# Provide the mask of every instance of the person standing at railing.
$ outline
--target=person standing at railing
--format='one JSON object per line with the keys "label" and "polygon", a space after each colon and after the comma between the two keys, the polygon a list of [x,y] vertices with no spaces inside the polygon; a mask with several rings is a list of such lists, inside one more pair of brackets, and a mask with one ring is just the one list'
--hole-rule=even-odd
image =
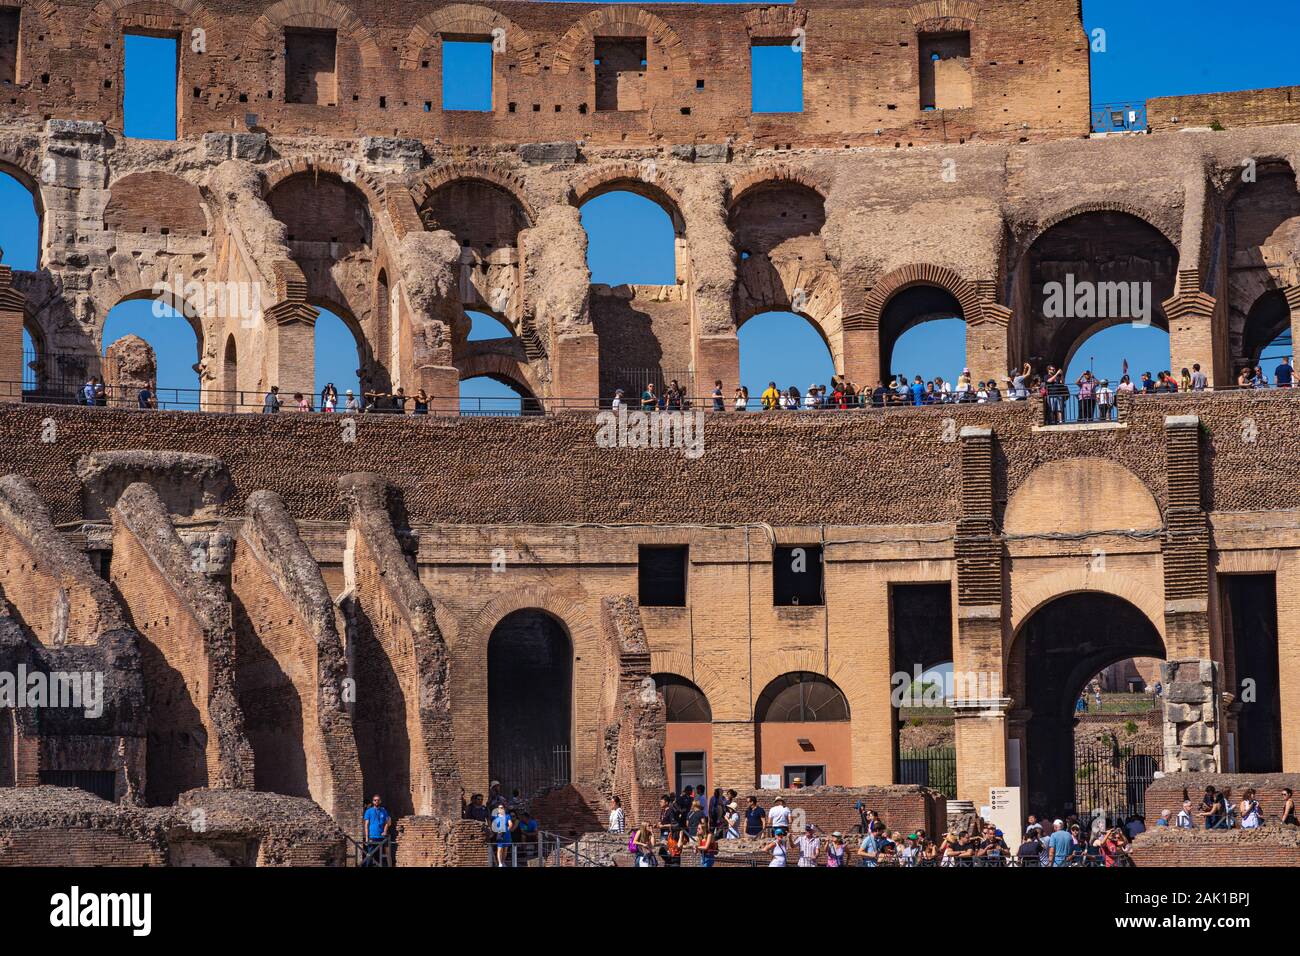
{"label": "person standing at railing", "polygon": [[413,400],[413,414],[418,415],[426,415],[429,413],[430,399],[425,389],[421,388]]}
{"label": "person standing at railing", "polygon": [[1109,386],[1108,380],[1103,379],[1098,386],[1096,393],[1096,399],[1099,411],[1099,416],[1102,421],[1111,421],[1113,417],[1114,396]]}
{"label": "person standing at railing", "polygon": [[324,412],[334,412],[337,406],[338,400],[338,393],[336,388],[333,383],[327,383],[321,392],[321,410]]}
{"label": "person standing at railing", "polygon": [[724,394],[721,380],[715,380],[712,395],[712,410],[715,412],[721,412],[725,411]]}
{"label": "person standing at railing", "polygon": [[278,386],[273,385],[265,396],[263,406],[263,413],[266,414],[278,413],[280,409],[280,401],[278,395]]}
{"label": "person standing at railing", "polygon": [[1085,370],[1077,381],[1079,410],[1078,419],[1083,422],[1089,422],[1093,420],[1096,406],[1095,394],[1096,386],[1091,371]]}
{"label": "person standing at railing", "polygon": [[1292,360],[1289,355],[1278,365],[1274,371],[1274,384],[1280,388],[1291,388],[1294,378],[1294,369],[1292,365]]}
{"label": "person standing at railing", "polygon": [[389,838],[392,821],[388,811],[383,807],[381,797],[377,794],[372,797],[371,805],[363,812],[363,823],[366,837],[364,865],[369,866],[382,865],[379,856],[382,844]]}
{"label": "person standing at railing", "polygon": [[748,410],[749,395],[746,387],[742,386],[738,386],[735,391],[734,400],[734,409],[739,412],[743,412]]}
{"label": "person standing at railing", "polygon": [[608,832],[622,834],[625,830],[626,822],[625,813],[622,807],[620,798],[616,795],[610,799],[610,808],[608,822]]}
{"label": "person standing at railing", "polygon": [[151,409],[155,407],[153,395],[149,387],[146,385],[140,389],[137,395],[137,403],[139,408],[144,409]]}

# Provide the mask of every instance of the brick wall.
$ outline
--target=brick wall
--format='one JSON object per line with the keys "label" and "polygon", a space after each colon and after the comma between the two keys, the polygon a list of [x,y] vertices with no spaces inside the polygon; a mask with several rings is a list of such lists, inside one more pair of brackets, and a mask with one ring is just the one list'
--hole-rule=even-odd
{"label": "brick wall", "polygon": [[922,827],[932,836],[943,833],[947,824],[945,799],[934,791],[912,786],[870,787],[810,787],[797,790],[788,789],[755,791],[751,787],[723,784],[723,790],[733,787],[739,794],[737,801],[743,811],[751,794],[757,797],[759,805],[769,812],[776,797],[780,795],[793,814],[802,809],[806,819],[827,833],[837,830],[847,834],[860,824],[860,817],[854,805],[860,801],[866,809],[876,810],[890,831],[898,830],[905,835]]}
{"label": "brick wall", "polygon": [[1160,97],[1147,100],[1147,124],[1154,133],[1193,127],[1221,126],[1227,128],[1288,124],[1300,122],[1300,87],[1290,86],[1279,88]]}
{"label": "brick wall", "polygon": [[1134,840],[1131,856],[1138,867],[1300,867],[1300,831],[1293,827],[1281,829],[1274,828],[1249,831],[1184,831],[1163,828],[1145,831]]}

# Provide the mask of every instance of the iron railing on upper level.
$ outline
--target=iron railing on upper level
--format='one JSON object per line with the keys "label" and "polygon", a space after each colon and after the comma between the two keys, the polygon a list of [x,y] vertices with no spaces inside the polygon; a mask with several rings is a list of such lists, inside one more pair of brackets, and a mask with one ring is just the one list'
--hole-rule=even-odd
{"label": "iron railing on upper level", "polygon": [[1128,101],[1108,104],[1093,104],[1091,111],[1091,129],[1095,133],[1144,132],[1148,129],[1146,101]]}

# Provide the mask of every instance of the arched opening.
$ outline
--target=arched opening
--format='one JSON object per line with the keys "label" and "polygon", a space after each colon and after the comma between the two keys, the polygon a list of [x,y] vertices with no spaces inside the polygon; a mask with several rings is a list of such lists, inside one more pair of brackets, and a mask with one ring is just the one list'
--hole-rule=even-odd
{"label": "arched opening", "polygon": [[714,776],[712,761],[712,711],[706,695],[690,679],[669,673],[657,673],[652,675],[657,692],[664,698],[666,717],[664,754],[665,766],[670,775],[670,785],[673,792],[680,793],[688,786],[708,789]]}
{"label": "arched opening", "polygon": [[677,238],[684,235],[684,224],[678,215],[646,196],[622,189],[613,189],[586,200],[580,207],[582,224],[588,235],[587,263],[593,284],[616,285],[671,285],[677,282]]}
{"label": "arched opening", "polygon": [[203,347],[201,322],[190,306],[142,294],[126,298],[111,309],[104,323],[101,351],[103,378],[107,387],[106,403],[127,406],[137,406],[142,389],[153,382],[154,407],[170,410],[199,410],[202,406],[201,383],[198,370]]}
{"label": "arched opening", "polygon": [[565,627],[548,613],[535,609],[522,609],[505,616],[495,627],[488,641],[488,733],[489,773],[492,780],[499,781],[505,794],[518,790],[525,797],[543,789],[570,783],[571,775],[573,647]]}
{"label": "arched opening", "polygon": [[24,395],[35,393],[38,389],[38,380],[37,369],[40,358],[36,343],[28,329],[24,327],[22,335],[22,377],[21,388]]}
{"label": "arched opening", "polygon": [[220,376],[220,407],[226,411],[238,411],[251,400],[239,394],[237,346],[234,335],[228,335],[223,352]]}
{"label": "arched opening", "polygon": [[852,763],[849,707],[843,692],[828,678],[812,672],[796,671],[781,675],[770,682],[756,700],[754,713],[760,776],[778,776],[782,786],[791,786],[797,781],[803,786],[850,785]]}
{"label": "arched opening", "polygon": [[955,389],[958,377],[966,365],[966,326],[962,309],[956,297],[946,289],[930,285],[914,285],[901,290],[891,297],[882,310],[879,329],[881,379],[886,386],[895,379],[911,383],[918,374],[928,384],[940,376]]}
{"label": "arched opening", "polygon": [[420,206],[419,212],[426,229],[450,231],[456,237],[463,250],[469,250],[476,259],[486,261],[506,250],[517,249],[519,233],[530,226],[529,217],[521,202],[504,188],[484,180],[461,179],[447,183],[432,191]]}
{"label": "arched opening", "polygon": [[1292,356],[1291,313],[1284,292],[1279,288],[1264,293],[1256,300],[1245,317],[1239,353],[1240,362],[1231,370],[1238,375],[1243,368],[1260,368],[1267,380],[1273,383],[1275,367],[1285,359]]}
{"label": "arched opening", "polygon": [[390,383],[400,363],[397,339],[391,321],[391,292],[386,271],[381,269],[377,275],[374,299],[374,350],[377,363],[385,369]]}
{"label": "arched opening", "polygon": [[[351,323],[329,308],[316,305],[319,311],[314,333],[314,396],[305,396],[316,410],[323,410],[323,396],[325,388],[332,386],[338,395],[336,412],[348,411],[347,401],[349,389],[358,406],[367,402],[363,389],[362,371],[365,367],[365,356],[362,339]],[[281,395],[282,402],[293,397]],[[386,399],[381,404],[386,408],[390,406]]]}
{"label": "arched opening", "polygon": [[36,184],[23,174],[21,179],[11,173],[6,167],[0,166],[0,207],[5,213],[0,219],[0,248],[3,252],[3,263],[15,270],[35,271],[39,265],[42,208]]}
{"label": "arched opening", "polygon": [[459,413],[465,416],[512,416],[541,414],[541,403],[526,389],[503,377],[488,375],[477,375],[460,380]]}
{"label": "arched opening", "polygon": [[467,341],[481,341],[514,338],[514,332],[507,324],[499,319],[480,311],[472,310],[466,310],[466,314],[472,322]]}
{"label": "arched opening", "polygon": [[[1164,659],[1165,649],[1155,625],[1136,607],[1122,598],[1103,592],[1079,592],[1059,597],[1037,609],[1020,627],[1010,659],[1011,693],[1027,712],[1021,744],[1022,787],[1027,791],[1027,811],[1050,818],[1070,813],[1092,816],[1098,811],[1126,815],[1137,810],[1128,802],[1135,789],[1124,775],[1128,758],[1144,755],[1159,759],[1159,738],[1127,730],[1132,717],[1119,708],[1113,716],[1103,712],[1100,675],[1112,666],[1133,658]],[[1088,717],[1089,694],[1098,719]]]}
{"label": "arched opening", "polygon": [[[1020,262],[1013,285],[1013,325],[1009,339],[1012,366],[1028,361],[1041,376],[1048,365],[1063,369],[1081,341],[1109,326],[1154,325],[1166,331],[1169,325],[1161,304],[1174,294],[1178,257],[1177,248],[1159,229],[1135,215],[1115,210],[1078,213],[1050,227],[1035,240]],[[1170,368],[1167,354],[1159,369]]]}
{"label": "arched opening", "polygon": [[320,171],[310,171],[292,175],[279,182],[266,197],[273,214],[286,228],[286,239],[294,249],[295,255],[305,255],[310,258],[341,258],[360,246],[372,244],[372,220],[366,197],[354,184],[346,182],[336,174]]}
{"label": "arched opening", "polygon": [[1271,383],[1273,368],[1284,356],[1262,354],[1290,327],[1290,316],[1283,292],[1293,282],[1300,259],[1300,195],[1294,171],[1285,161],[1260,159],[1254,180],[1237,183],[1227,205],[1228,281],[1226,291],[1229,306],[1228,329],[1230,370],[1234,381],[1244,367],[1260,367]]}
{"label": "arched opening", "polygon": [[759,409],[761,397],[771,383],[792,398],[797,396],[802,408],[806,406],[809,386],[825,386],[828,401],[833,393],[836,371],[830,348],[817,325],[803,315],[790,312],[765,312],[754,316],[742,323],[738,331],[740,378],[749,395],[751,408]]}
{"label": "arched opening", "polygon": [[[1159,381],[1160,372],[1170,372],[1177,382],[1181,369],[1170,369],[1170,337],[1165,329],[1152,325],[1110,325],[1081,339],[1067,356],[1065,383],[1073,389],[1086,371],[1095,381],[1104,381],[1113,393],[1126,373],[1136,388],[1143,389],[1144,373],[1154,383]],[[1093,406],[1083,406],[1081,410],[1081,419],[1098,419],[1104,414],[1114,417],[1112,412],[1104,412]],[[1202,364],[1202,371],[1208,371],[1208,364]]]}

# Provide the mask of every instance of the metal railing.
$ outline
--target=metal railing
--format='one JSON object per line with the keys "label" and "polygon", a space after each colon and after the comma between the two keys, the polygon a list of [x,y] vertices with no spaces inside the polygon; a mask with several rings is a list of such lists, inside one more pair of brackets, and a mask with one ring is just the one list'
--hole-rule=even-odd
{"label": "metal railing", "polygon": [[363,867],[396,867],[396,853],[398,845],[395,839],[390,835],[378,840],[372,840],[363,833],[359,840],[343,834],[353,853],[354,866]]}

